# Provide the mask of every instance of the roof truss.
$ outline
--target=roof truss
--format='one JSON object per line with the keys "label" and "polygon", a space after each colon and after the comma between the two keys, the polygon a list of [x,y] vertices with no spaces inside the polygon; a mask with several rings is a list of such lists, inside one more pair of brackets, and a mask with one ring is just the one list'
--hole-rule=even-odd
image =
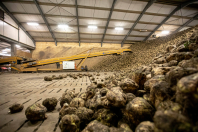
{"label": "roof truss", "polygon": [[121,47],[123,47],[123,45],[126,40],[133,30],[142,17],[146,11],[156,0],[152,0],[149,2],[148,3],[144,9],[143,10],[141,14],[140,14],[138,18],[133,25],[125,37],[121,43]]}
{"label": "roof truss", "polygon": [[42,9],[41,9],[37,0],[34,0],[34,2],[36,6],[40,13],[40,14],[42,17],[51,35],[55,42],[56,47],[57,46],[57,42],[55,37],[49,24],[46,18],[45,19],[45,15],[43,13]]}
{"label": "roof truss", "polygon": [[78,5],[77,0],[75,0],[75,4],[76,12],[77,26],[78,30],[78,35],[79,47],[81,42],[80,39],[80,35],[79,24],[78,11]]}
{"label": "roof truss", "polygon": [[189,20],[183,25],[180,27],[175,31],[173,32],[176,33],[181,30],[181,29],[185,27],[189,24],[194,20],[197,18],[198,18],[198,14],[197,13],[194,17]]}
{"label": "roof truss", "polygon": [[[78,5],[78,8],[81,9],[88,9],[103,10],[108,11],[112,9],[110,8],[98,7],[86,6]],[[1,0],[4,2],[18,3],[25,4],[33,4],[35,3],[31,1],[15,0]],[[113,11],[118,12],[124,12],[137,14],[141,14],[143,12],[139,11],[132,11],[121,9],[113,9]],[[166,17],[168,15],[160,13],[154,13],[146,12],[143,14],[147,15],[162,16]],[[57,6],[57,5],[58,4],[52,3],[42,2],[38,2],[39,5],[53,6]],[[58,6],[61,7],[71,7],[76,8],[76,6],[71,4],[59,4]],[[172,15],[172,17],[178,18],[189,19],[192,17],[182,16],[176,15]],[[144,1],[147,2],[149,1]],[[140,1],[142,0],[138,0]]]}
{"label": "roof truss", "polygon": [[174,15],[172,14],[174,14],[179,10],[189,5],[190,4],[191,4],[198,1],[198,0],[190,0],[186,2],[177,6],[163,21],[147,36],[144,40],[145,42],[149,37],[150,39],[150,36],[154,33],[156,32],[154,31],[157,31],[170,17]]}
{"label": "roof truss", "polygon": [[102,47],[105,36],[109,23],[114,9],[115,4],[117,0],[113,0],[112,6],[109,14],[109,17],[108,17],[105,29],[101,42],[101,47]]}

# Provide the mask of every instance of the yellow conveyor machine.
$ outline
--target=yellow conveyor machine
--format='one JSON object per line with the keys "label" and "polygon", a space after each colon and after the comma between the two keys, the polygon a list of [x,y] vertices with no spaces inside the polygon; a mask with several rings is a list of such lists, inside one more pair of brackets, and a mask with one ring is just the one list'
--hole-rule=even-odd
{"label": "yellow conveyor machine", "polygon": [[7,66],[3,65],[6,67],[10,67],[16,70],[21,72],[26,71],[54,71],[54,69],[38,69],[37,66],[39,66],[51,64],[59,62],[60,63],[64,61],[69,61],[83,59],[78,66],[77,70],[78,69],[79,71],[80,67],[84,61],[88,58],[92,58],[93,57],[109,55],[113,54],[122,55],[124,51],[125,52],[131,52],[131,50],[129,49],[122,49],[118,50],[115,50],[103,51],[91,53],[91,50],[88,51],[88,53],[75,55],[71,56],[63,57],[54,58],[39,60],[38,61],[26,62],[22,64],[17,64],[18,61],[22,61],[23,59],[19,57],[7,57],[9,58],[0,59],[0,64],[2,67],[2,64],[11,64],[11,66]]}

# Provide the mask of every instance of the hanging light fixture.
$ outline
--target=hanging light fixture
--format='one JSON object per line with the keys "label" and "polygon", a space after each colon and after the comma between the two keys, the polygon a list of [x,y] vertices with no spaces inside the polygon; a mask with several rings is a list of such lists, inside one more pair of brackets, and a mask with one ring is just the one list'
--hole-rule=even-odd
{"label": "hanging light fixture", "polygon": [[68,28],[70,26],[66,25],[58,25],[59,28]]}
{"label": "hanging light fixture", "polygon": [[160,33],[165,34],[169,34],[170,32],[171,31],[167,31],[165,30]]}
{"label": "hanging light fixture", "polygon": [[121,27],[116,27],[115,30],[123,30],[123,28]]}
{"label": "hanging light fixture", "polygon": [[88,28],[93,29],[97,29],[97,26],[90,25],[89,27],[88,25]]}
{"label": "hanging light fixture", "polygon": [[40,24],[32,22],[28,22],[27,24],[33,26],[38,26]]}

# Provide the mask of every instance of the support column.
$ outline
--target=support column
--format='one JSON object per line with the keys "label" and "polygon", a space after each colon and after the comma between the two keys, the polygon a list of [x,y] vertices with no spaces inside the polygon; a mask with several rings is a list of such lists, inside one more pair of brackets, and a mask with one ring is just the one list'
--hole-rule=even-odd
{"label": "support column", "polygon": [[11,56],[16,56],[16,48],[15,44],[11,44]]}
{"label": "support column", "polygon": [[31,58],[32,58],[33,50],[31,50],[29,49],[31,54]]}
{"label": "support column", "polygon": [[34,53],[32,52],[34,51],[29,49],[31,54]]}

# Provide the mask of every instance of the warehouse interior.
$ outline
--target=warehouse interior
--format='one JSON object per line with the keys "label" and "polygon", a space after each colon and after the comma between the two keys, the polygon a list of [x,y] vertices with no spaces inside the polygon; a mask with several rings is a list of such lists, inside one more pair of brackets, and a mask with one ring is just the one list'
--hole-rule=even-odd
{"label": "warehouse interior", "polygon": [[0,132],[119,132],[198,132],[198,124],[198,52],[198,0],[0,0],[0,116]]}

